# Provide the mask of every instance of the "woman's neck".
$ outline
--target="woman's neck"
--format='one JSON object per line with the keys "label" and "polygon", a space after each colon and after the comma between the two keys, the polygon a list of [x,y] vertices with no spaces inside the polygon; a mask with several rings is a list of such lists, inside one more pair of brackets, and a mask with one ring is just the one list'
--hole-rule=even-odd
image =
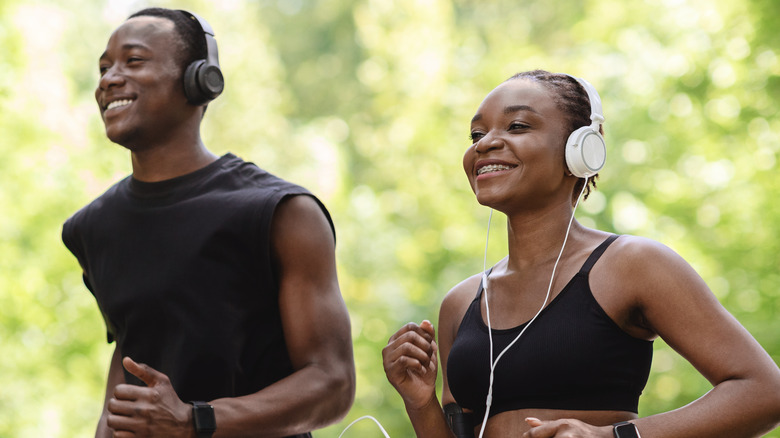
{"label": "woman's neck", "polygon": [[[507,218],[508,244],[509,255],[507,268],[511,270],[523,270],[547,263],[557,257],[567,235],[567,231],[573,212],[571,204],[564,202],[549,207],[542,211],[537,211],[528,214],[522,213],[513,214]],[[569,233],[571,237],[581,233],[583,228],[578,222],[573,221]]]}

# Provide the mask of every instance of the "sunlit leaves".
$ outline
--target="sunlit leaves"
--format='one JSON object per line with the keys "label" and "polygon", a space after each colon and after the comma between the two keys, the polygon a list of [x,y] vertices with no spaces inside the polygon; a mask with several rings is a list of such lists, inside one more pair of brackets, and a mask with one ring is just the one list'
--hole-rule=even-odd
{"label": "sunlit leaves", "polygon": [[[383,376],[380,351],[390,334],[406,320],[436,319],[441,298],[452,285],[481,269],[488,210],[477,205],[463,174],[460,160],[467,145],[468,122],[487,91],[515,72],[539,67],[587,77],[599,89],[604,103],[608,157],[597,191],[577,210],[582,223],[610,231],[639,234],[660,240],[681,253],[702,275],[720,301],[743,322],[776,359],[780,361],[779,201],[780,104],[779,1],[763,0],[746,2],[691,0],[606,1],[472,0],[271,0],[206,2],[195,0],[154,4],[195,10],[214,26],[227,83],[225,94],[210,105],[203,128],[205,142],[216,153],[232,151],[274,173],[307,186],[326,202],[336,222],[340,285],[352,317],[358,378],[357,402],[345,421],[316,435],[335,438],[350,420],[367,413],[376,416],[395,438],[413,434],[400,401]],[[65,218],[131,170],[127,152],[107,141],[92,97],[97,75],[96,62],[112,29],[147,2],[84,0],[3,1],[0,6],[0,201],[0,336],[4,360],[0,362],[0,437],[90,436],[102,403],[104,379],[111,347],[105,345],[102,321],[91,296],[81,284],[78,265],[59,242],[59,227]],[[689,365],[659,340],[651,379],[640,406],[642,416],[676,408],[707,392],[709,384]],[[487,263],[500,259],[506,251],[503,217],[494,217]],[[361,426],[345,436],[380,436],[373,426]]]}

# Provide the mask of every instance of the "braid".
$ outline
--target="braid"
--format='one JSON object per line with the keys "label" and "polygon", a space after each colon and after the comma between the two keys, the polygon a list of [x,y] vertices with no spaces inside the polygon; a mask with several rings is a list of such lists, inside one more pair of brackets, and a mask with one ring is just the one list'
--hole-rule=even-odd
{"label": "braid", "polygon": [[[542,70],[533,70],[515,74],[507,80],[528,79],[538,82],[552,92],[552,98],[556,105],[568,119],[569,124],[567,128],[570,133],[581,127],[590,125],[591,106],[587,92],[577,80],[566,74],[552,73]],[[598,174],[588,179],[588,187],[585,188],[584,199],[596,188],[596,181]],[[585,182],[585,178],[579,178],[574,188],[573,196],[579,194]],[[603,135],[603,126],[598,129]]]}

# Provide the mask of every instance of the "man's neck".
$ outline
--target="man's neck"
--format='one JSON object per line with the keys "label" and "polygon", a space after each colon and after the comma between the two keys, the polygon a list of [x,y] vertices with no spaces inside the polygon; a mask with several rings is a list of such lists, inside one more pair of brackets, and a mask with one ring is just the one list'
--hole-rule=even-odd
{"label": "man's neck", "polygon": [[164,146],[131,152],[133,171],[133,177],[143,182],[156,182],[170,179],[191,173],[204,167],[218,159],[217,155],[210,152],[199,139],[193,146],[186,147],[178,146]]}

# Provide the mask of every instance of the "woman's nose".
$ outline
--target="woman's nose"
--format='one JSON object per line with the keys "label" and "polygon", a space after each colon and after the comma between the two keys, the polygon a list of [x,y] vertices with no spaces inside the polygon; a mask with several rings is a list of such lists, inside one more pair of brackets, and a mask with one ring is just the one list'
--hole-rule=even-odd
{"label": "woman's nose", "polygon": [[496,149],[503,147],[503,141],[500,137],[489,132],[483,137],[478,140],[475,146],[475,151],[478,153],[485,153],[490,151]]}

